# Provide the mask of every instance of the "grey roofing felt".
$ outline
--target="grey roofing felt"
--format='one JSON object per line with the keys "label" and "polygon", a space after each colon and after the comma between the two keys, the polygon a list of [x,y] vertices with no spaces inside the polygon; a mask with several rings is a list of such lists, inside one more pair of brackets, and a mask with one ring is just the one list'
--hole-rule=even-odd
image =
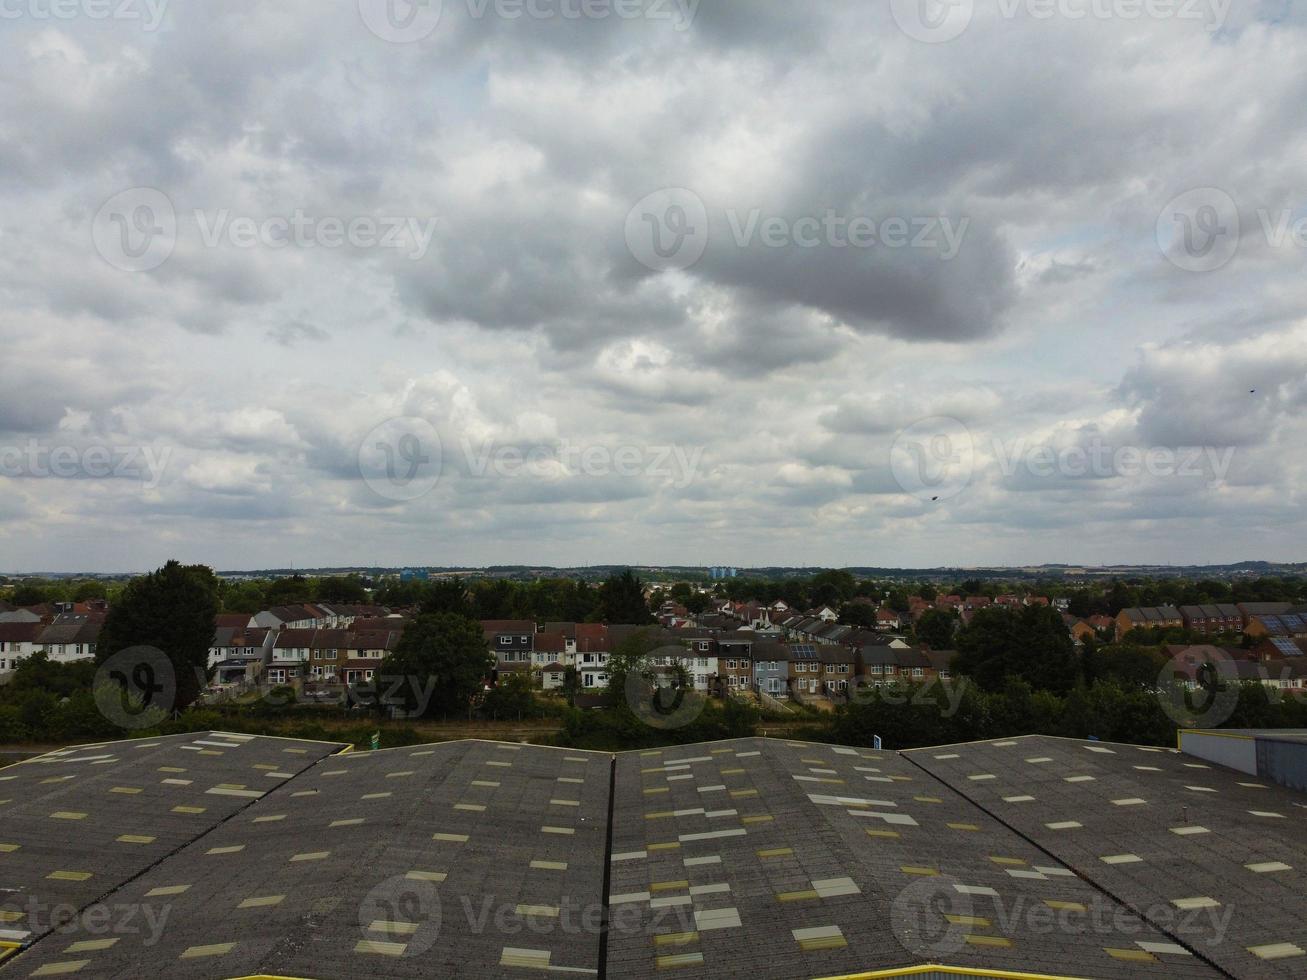
{"label": "grey roofing felt", "polygon": [[1171,942],[896,753],[808,743],[749,739],[618,756],[608,966],[614,976],[648,976],[674,966],[685,976],[813,977],[940,962],[953,966],[1058,973],[1103,977],[1212,977],[1220,974],[1184,951],[1150,955],[1141,943],[1160,949]]}
{"label": "grey roofing felt", "polygon": [[[76,921],[0,965],[0,976],[140,977],[145,970],[181,978],[272,976],[309,978],[534,975],[543,970],[613,977],[678,976],[824,977],[937,963],[954,967],[1094,978],[1303,977],[1304,824],[1306,797],[1273,787],[1240,786],[1255,780],[1162,750],[1048,739],[1016,739],[903,753],[768,739],[748,739],[617,754],[476,741],[339,755],[340,746],[214,734],[94,747],[6,769],[41,794],[24,798],[36,817],[0,832],[19,849],[0,853],[5,886],[82,909]],[[75,865],[97,876],[88,882],[47,881],[48,870]],[[207,792],[265,781],[274,787],[258,799]],[[117,843],[121,833],[156,837],[149,845]],[[174,814],[173,805],[205,807],[204,813]],[[87,818],[51,819],[55,806]],[[77,778],[42,784],[65,767]]]}
{"label": "grey roofing felt", "polygon": [[1173,750],[1035,737],[909,751],[906,755],[1107,893],[1112,894],[1236,978],[1303,978],[1307,969],[1307,797],[1268,782],[1207,763]]}
{"label": "grey roofing felt", "polygon": [[50,930],[59,911],[79,908],[114,890],[159,861],[197,839],[343,745],[214,733],[206,733],[87,745],[44,755],[0,770],[0,925],[8,938],[38,937]]}

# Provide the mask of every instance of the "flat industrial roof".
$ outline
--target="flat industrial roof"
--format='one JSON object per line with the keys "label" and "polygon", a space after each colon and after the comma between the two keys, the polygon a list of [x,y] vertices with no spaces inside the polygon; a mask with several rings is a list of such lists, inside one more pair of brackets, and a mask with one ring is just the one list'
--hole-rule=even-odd
{"label": "flat industrial roof", "polygon": [[53,752],[0,769],[0,927],[6,940],[23,941],[38,938],[55,926],[60,913],[70,913],[115,890],[161,860],[182,849],[344,745],[220,733],[209,733],[91,744]]}
{"label": "flat industrial roof", "polygon": [[1042,737],[1027,737],[909,751],[903,754],[1098,887],[1161,926],[1227,973],[1240,978],[1303,977],[1307,963],[1307,797],[1271,783],[1167,749]]}
{"label": "flat industrial roof", "polygon": [[[342,754],[340,745],[214,734],[82,747],[3,770],[43,794],[23,802],[36,816],[0,831],[0,872],[27,904],[5,906],[24,916],[62,902],[77,910],[76,921],[55,932],[35,929],[31,944],[0,965],[0,976],[139,977],[146,968],[177,978],[495,976],[555,972],[600,976],[833,977],[940,965],[976,975],[1117,978],[1293,977],[1306,968],[1307,797],[1161,749],[1025,737],[904,752],[755,738],[616,754],[480,741]],[[82,882],[47,877],[55,869],[91,872]],[[96,837],[71,858],[83,827]],[[84,818],[51,818],[55,806]],[[119,836],[155,839],[128,846]]]}

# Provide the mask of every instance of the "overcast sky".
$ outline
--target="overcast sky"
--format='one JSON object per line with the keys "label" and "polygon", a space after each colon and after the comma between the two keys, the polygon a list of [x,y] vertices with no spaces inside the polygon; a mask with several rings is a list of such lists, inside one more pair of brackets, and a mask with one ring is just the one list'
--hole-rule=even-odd
{"label": "overcast sky", "polygon": [[1291,560],[1304,558],[1307,451],[1307,198],[1307,19],[1286,0],[1027,0],[826,2],[691,0],[446,0],[412,8],[407,0],[2,0],[0,33],[0,570],[139,570],[173,557],[228,568],[335,565],[636,563],[866,565]]}

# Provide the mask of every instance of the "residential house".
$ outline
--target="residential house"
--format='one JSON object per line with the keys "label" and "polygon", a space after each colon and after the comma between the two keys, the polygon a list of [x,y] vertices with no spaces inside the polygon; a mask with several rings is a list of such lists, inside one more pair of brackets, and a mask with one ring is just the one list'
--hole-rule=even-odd
{"label": "residential house", "polygon": [[958,654],[956,650],[932,650],[923,648],[922,652],[930,665],[926,672],[927,679],[936,678],[944,682],[952,681],[952,663]]}
{"label": "residential house", "polygon": [[890,647],[868,646],[860,649],[858,653],[859,676],[866,682],[879,686],[897,684],[922,684],[938,678],[949,680],[951,663],[957,651],[947,650],[934,651],[924,647],[894,648]]}
{"label": "residential house", "polygon": [[1290,612],[1293,604],[1286,602],[1243,602],[1235,604],[1241,614],[1245,628],[1253,616],[1272,615],[1280,615]]}
{"label": "residential house", "polygon": [[567,666],[557,662],[553,662],[541,668],[541,681],[543,690],[557,690],[564,688]]}
{"label": "residential house", "polygon": [[104,620],[104,614],[99,612],[62,613],[41,632],[37,640],[38,649],[44,650],[51,661],[65,663],[81,660],[94,659],[99,636]]}
{"label": "residential house", "polygon": [[719,652],[717,660],[717,674],[719,679],[720,689],[717,693],[724,694],[751,690],[753,685],[753,661],[751,656],[752,640],[747,647],[737,645],[730,650],[739,652]]}
{"label": "residential house", "polygon": [[536,623],[526,620],[482,620],[481,626],[488,645],[496,659],[497,669],[510,668],[531,664],[536,633]]}
{"label": "residential house", "polygon": [[276,632],[263,628],[245,628],[217,627],[209,654],[209,666],[214,672],[214,680],[221,685],[246,680],[259,680],[270,660]]}
{"label": "residential house", "polygon": [[1122,610],[1116,617],[1117,640],[1121,639],[1133,629],[1184,628],[1184,620],[1178,608],[1171,606],[1128,608]]}
{"label": "residential house", "polygon": [[789,671],[790,647],[786,643],[771,641],[759,641],[751,645],[750,659],[753,669],[753,689],[778,698],[785,694],[790,676]]}
{"label": "residential house", "polygon": [[858,651],[859,676],[866,678],[874,685],[892,684],[899,680],[899,657],[901,652],[887,646],[866,646]]}
{"label": "residential house", "polygon": [[349,648],[351,637],[348,630],[340,628],[315,629],[309,644],[311,652],[307,675],[311,680],[330,683],[341,681],[344,664],[349,658]]}
{"label": "residential house", "polygon": [[398,629],[382,630],[348,631],[343,649],[344,661],[340,671],[344,682],[350,685],[369,682],[374,679],[383,659],[396,649],[403,635],[403,631]]}
{"label": "residential house", "polygon": [[589,688],[606,687],[608,682],[607,667],[611,651],[609,629],[606,624],[576,624],[576,668],[579,673],[582,687]]}
{"label": "residential house", "polygon": [[1204,604],[1180,606],[1180,611],[1185,627],[1190,630],[1202,634],[1208,634],[1224,632],[1243,632],[1243,615],[1235,604]]}
{"label": "residential house", "polygon": [[251,625],[279,630],[292,629],[312,629],[326,624],[327,614],[317,607],[307,603],[274,607],[256,613],[252,618]]}
{"label": "residential house", "polygon": [[822,690],[823,666],[816,644],[799,643],[790,645],[788,688],[792,696],[799,699],[818,696]]}
{"label": "residential house", "polygon": [[896,630],[902,627],[902,618],[898,612],[887,607],[882,607],[876,610],[875,618],[877,629],[889,630]]}
{"label": "residential house", "polygon": [[[566,666],[568,658],[568,639],[562,632],[542,632],[535,634],[531,664],[537,670],[543,670],[550,665]],[[574,662],[574,640],[573,649],[571,656]]]}
{"label": "residential house", "polygon": [[850,684],[856,675],[857,655],[848,647],[828,645],[817,647],[822,671],[822,691],[828,696],[841,696],[847,694]]}
{"label": "residential house", "polygon": [[286,684],[304,676],[307,672],[316,631],[312,629],[298,628],[281,630],[277,633],[265,673],[268,681],[273,684]]}
{"label": "residential house", "polygon": [[894,651],[898,670],[898,676],[901,681],[920,685],[935,676],[935,668],[925,649],[909,647],[908,649]]}
{"label": "residential house", "polygon": [[1254,637],[1281,637],[1296,638],[1307,637],[1307,615],[1297,613],[1287,612],[1279,615],[1257,614],[1250,616],[1244,630],[1247,635]]}
{"label": "residential house", "polygon": [[1307,658],[1307,639],[1279,636],[1268,636],[1250,650],[1252,654],[1257,660],[1263,662],[1301,657]]}
{"label": "residential house", "polygon": [[0,672],[6,672],[15,669],[22,660],[30,656],[39,649],[38,639],[46,627],[38,620],[33,622],[18,622],[0,623]]}
{"label": "residential house", "polygon": [[1067,613],[1062,613],[1062,618],[1068,629],[1076,645],[1081,645],[1086,638],[1097,638],[1097,633],[1093,626],[1084,619],[1079,618]]}
{"label": "residential house", "polygon": [[1087,618],[1086,621],[1094,630],[1101,633],[1115,629],[1116,621],[1113,617],[1102,614],[1095,614]]}
{"label": "residential house", "polygon": [[1210,663],[1215,669],[1220,680],[1235,683],[1260,683],[1275,690],[1298,692],[1307,691],[1307,658],[1300,657],[1290,660],[1273,660],[1262,662],[1252,659],[1235,658],[1234,654],[1245,652],[1237,649],[1224,648],[1225,656],[1213,656],[1210,651],[1223,649],[1196,645],[1185,649],[1176,659],[1176,678],[1182,678],[1185,686],[1192,689],[1198,686],[1201,666]]}

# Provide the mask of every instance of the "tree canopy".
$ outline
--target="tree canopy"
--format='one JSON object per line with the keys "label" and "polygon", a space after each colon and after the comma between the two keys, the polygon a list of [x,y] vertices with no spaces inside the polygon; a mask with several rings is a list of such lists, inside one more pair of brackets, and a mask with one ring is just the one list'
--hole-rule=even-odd
{"label": "tree canopy", "polygon": [[184,566],[174,560],[155,572],[132,580],[110,609],[99,638],[96,659],[101,664],[124,649],[141,646],[155,647],[166,655],[176,675],[176,708],[185,708],[196,700],[206,679],[208,654],[214,635],[214,619],[217,609],[217,581],[207,566]]}
{"label": "tree canopy", "polygon": [[464,616],[442,613],[420,616],[407,627],[395,651],[383,659],[377,672],[386,690],[392,690],[395,683],[403,679],[394,695],[408,712],[421,711],[424,716],[452,713],[467,709],[469,699],[480,692],[496,663],[486,645],[479,623]]}
{"label": "tree canopy", "polygon": [[1018,678],[1039,689],[1065,694],[1075,686],[1079,676],[1079,666],[1074,644],[1058,612],[1050,607],[1028,606],[1017,611],[1002,607],[987,607],[976,610],[970,623],[958,633],[955,645],[959,653],[953,667],[960,673],[969,676],[986,689],[999,690],[1009,678]]}

